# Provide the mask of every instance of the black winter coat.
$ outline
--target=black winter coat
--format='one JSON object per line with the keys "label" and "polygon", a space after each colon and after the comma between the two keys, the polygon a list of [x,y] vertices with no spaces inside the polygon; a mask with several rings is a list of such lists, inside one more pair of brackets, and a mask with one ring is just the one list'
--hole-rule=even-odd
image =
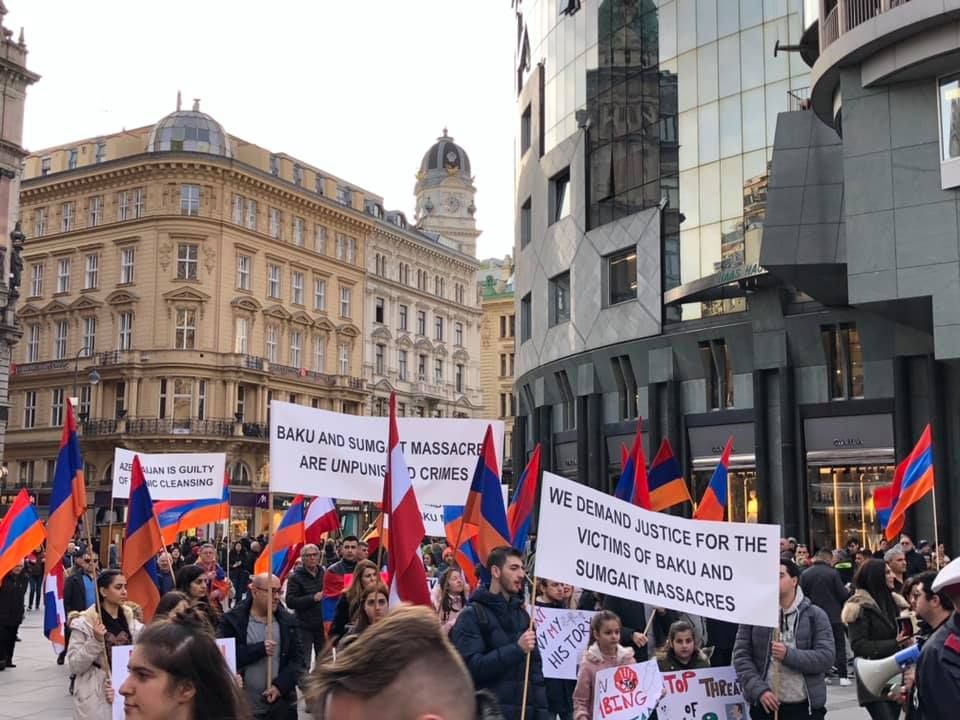
{"label": "black winter coat", "polygon": [[86,600],[86,593],[83,580],[83,573],[77,569],[69,575],[65,581],[64,586],[64,594],[63,598],[64,610],[67,615],[72,612],[84,612],[88,607]]}
{"label": "black winter coat", "polygon": [[[505,720],[520,720],[526,661],[526,656],[517,644],[517,640],[529,627],[530,619],[521,596],[512,596],[509,602],[501,595],[480,589],[475,592],[466,608],[459,615],[451,633],[452,642],[464,660],[477,688],[489,690],[496,698]],[[547,699],[539,653],[535,647],[531,656],[526,719],[531,720],[545,720],[549,718]]]}
{"label": "black winter coat", "polygon": [[930,638],[924,646],[917,668],[917,689],[919,704],[919,716],[926,720],[953,720],[960,705],[960,618],[955,612]]}
{"label": "black winter coat", "polygon": [[301,627],[316,631],[322,631],[324,626],[322,607],[322,602],[315,599],[315,595],[323,590],[324,569],[320,566],[315,577],[304,568],[300,567],[288,577],[285,601],[288,608],[294,611]]}
{"label": "black winter coat", "polygon": [[840,623],[841,611],[850,594],[842,581],[838,571],[823,561],[817,560],[800,575],[800,586],[804,594],[815,605],[821,608],[826,614],[831,624],[836,625]]}
{"label": "black winter coat", "polygon": [[[279,672],[274,682],[284,699],[296,705],[296,686],[305,669],[304,653],[299,637],[297,619],[281,605],[276,610],[273,617],[278,622],[280,630],[278,662]],[[266,656],[264,642],[247,645],[247,633],[252,603],[248,598],[221,617],[216,637],[235,639],[238,670],[242,676],[244,668]]]}
{"label": "black winter coat", "polygon": [[4,577],[0,589],[0,626],[11,627],[17,627],[22,623],[25,611],[24,598],[29,581],[25,570],[17,574],[10,572]]}

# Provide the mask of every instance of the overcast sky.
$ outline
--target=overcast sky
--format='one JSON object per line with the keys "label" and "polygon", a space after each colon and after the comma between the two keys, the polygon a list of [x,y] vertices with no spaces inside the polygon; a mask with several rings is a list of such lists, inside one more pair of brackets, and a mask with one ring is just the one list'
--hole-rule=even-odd
{"label": "overcast sky", "polygon": [[469,154],[478,192],[479,257],[504,256],[513,246],[513,157],[514,119],[513,67],[515,20],[508,0],[162,0],[3,0],[9,12],[4,23],[16,33],[24,26],[31,70],[43,76],[28,92],[23,142],[29,151],[152,123],[175,109],[176,92],[181,89],[186,108],[194,98],[230,133],[274,151],[285,152],[384,197],[386,208],[403,210],[413,219],[413,186],[421,158],[445,126]]}

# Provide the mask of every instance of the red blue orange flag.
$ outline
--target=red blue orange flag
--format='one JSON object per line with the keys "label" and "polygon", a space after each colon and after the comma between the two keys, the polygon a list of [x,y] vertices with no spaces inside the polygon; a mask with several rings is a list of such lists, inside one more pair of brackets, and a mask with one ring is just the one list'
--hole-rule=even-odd
{"label": "red blue orange flag", "polygon": [[885,531],[889,528],[893,536],[899,535],[903,528],[905,517],[901,515],[891,524],[891,515],[896,501],[899,496],[904,474],[906,467],[906,459],[896,466],[893,480],[891,484],[877,487],[873,495],[873,504],[881,529]]}
{"label": "red blue orange flag", "polygon": [[902,478],[897,496],[893,500],[893,504],[885,531],[885,538],[890,541],[896,538],[902,528],[906,511],[934,488],[934,472],[931,425],[927,424],[920,438],[908,457],[902,463],[903,467]]}
{"label": "red blue orange flag", "polygon": [[733,440],[731,436],[725,445],[719,462],[715,469],[713,474],[701,500],[694,512],[694,519],[701,520],[724,521],[727,508],[727,495],[729,462],[733,446]]}
{"label": "red blue orange flag", "polygon": [[62,649],[64,641],[63,627],[66,619],[63,607],[63,572],[62,559],[75,532],[78,523],[86,508],[86,491],[83,474],[83,465],[73,412],[72,403],[68,401],[58,455],[56,461],[46,530],[47,534],[46,563],[48,574],[45,584],[44,605],[44,634],[53,644],[56,651]]}
{"label": "red blue orange flag", "polygon": [[152,619],[159,599],[156,558],[163,549],[160,529],[153,511],[153,504],[151,500],[139,456],[135,454],[132,466],[130,480],[130,490],[125,538],[123,548],[121,568],[126,579],[129,599],[141,606],[145,623]]}
{"label": "red blue orange flag", "polygon": [[464,506],[444,506],[444,515],[445,533],[449,547],[453,549],[458,537],[461,543],[460,547],[454,549],[456,565],[460,568],[465,581],[468,586],[475,589],[478,585],[478,580],[476,572],[476,566],[481,563],[471,541],[477,536],[475,531],[467,533],[465,527],[462,531]]}
{"label": "red blue orange flag", "polygon": [[465,535],[469,538],[468,532],[472,531],[476,533],[477,549],[481,561],[485,563],[489,553],[496,548],[510,545],[509,531],[500,483],[497,457],[493,437],[492,427],[488,425],[468,496],[464,508],[463,522]]}
{"label": "red blue orange flag", "polygon": [[42,544],[46,537],[46,532],[25,488],[21,489],[8,511],[0,523],[0,583],[11,569],[23,561],[26,556]]}
{"label": "red blue orange flag", "polygon": [[305,512],[303,495],[297,495],[284,515],[279,525],[272,535],[270,541],[255,562],[254,570],[257,575],[270,572],[282,581],[295,563],[299,550],[305,542],[305,533],[304,522]]}
{"label": "red blue orange flag", "polygon": [[539,442],[535,447],[527,464],[520,477],[512,499],[507,510],[507,517],[512,546],[521,550],[525,548],[532,518],[540,472],[541,446]]}
{"label": "red blue orange flag", "polygon": [[650,510],[661,511],[680,503],[688,501],[692,502],[681,468],[674,455],[668,439],[664,438],[648,472],[648,479],[650,498]]}
{"label": "red blue orange flag", "polygon": [[624,461],[622,455],[622,467],[621,474],[614,493],[615,497],[629,502],[644,509],[651,509],[645,456],[642,441],[642,420],[638,418],[636,434],[629,453]]}
{"label": "red blue orange flag", "polygon": [[154,501],[154,512],[158,520],[163,544],[168,545],[175,543],[179,533],[195,528],[224,521],[229,519],[229,494],[228,479],[225,475],[222,497],[197,500]]}

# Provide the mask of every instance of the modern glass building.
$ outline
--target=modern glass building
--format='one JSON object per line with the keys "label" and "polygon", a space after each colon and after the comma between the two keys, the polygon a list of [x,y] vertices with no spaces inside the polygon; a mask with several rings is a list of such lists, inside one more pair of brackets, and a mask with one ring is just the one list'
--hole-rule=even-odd
{"label": "modern glass building", "polygon": [[[921,400],[953,371],[933,337],[951,338],[952,319],[929,311],[930,290],[912,284],[921,301],[899,296],[869,303],[885,280],[867,283],[868,241],[850,258],[849,227],[869,238],[865,225],[849,218],[851,186],[860,198],[876,176],[863,162],[844,165],[844,154],[856,153],[870,120],[859,98],[869,91],[847,79],[843,65],[868,56],[878,36],[912,26],[909,14],[928,0],[881,4],[831,0],[516,0],[517,27],[516,292],[518,328],[514,465],[521,464],[537,442],[543,443],[545,468],[608,490],[620,471],[620,446],[629,442],[641,417],[648,457],[669,439],[698,498],[728,437],[735,438],[728,506],[731,520],[780,522],[786,532],[819,545],[837,545],[851,535],[873,545],[878,535],[872,492],[889,478],[929,417],[946,431],[960,409]],[[942,54],[943,103],[951,102],[951,51]],[[936,110],[919,121],[935,139],[939,135]],[[861,278],[843,271],[863,253]],[[893,57],[871,69],[876,84]],[[949,142],[943,173],[952,171]],[[861,43],[841,54],[853,35]]]}

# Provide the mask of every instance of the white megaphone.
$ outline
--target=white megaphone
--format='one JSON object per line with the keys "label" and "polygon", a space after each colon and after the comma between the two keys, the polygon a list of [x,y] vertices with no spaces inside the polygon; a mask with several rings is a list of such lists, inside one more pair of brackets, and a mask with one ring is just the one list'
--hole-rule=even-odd
{"label": "white megaphone", "polygon": [[882,697],[883,688],[886,683],[908,666],[916,663],[920,655],[920,647],[916,644],[884,659],[876,660],[855,659],[854,664],[855,675],[859,686],[870,695],[877,697]]}

